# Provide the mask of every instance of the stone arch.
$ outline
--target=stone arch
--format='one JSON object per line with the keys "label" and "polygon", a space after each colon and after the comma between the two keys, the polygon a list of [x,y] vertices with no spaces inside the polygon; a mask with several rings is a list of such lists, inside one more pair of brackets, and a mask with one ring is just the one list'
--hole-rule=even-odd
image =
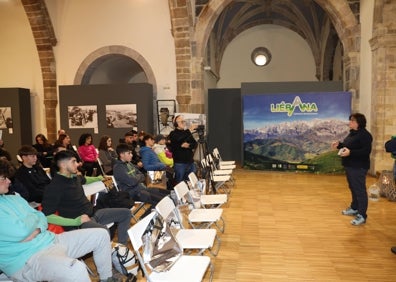
{"label": "stone arch", "polygon": [[138,63],[141,66],[147,77],[148,83],[153,84],[153,97],[155,101],[157,97],[157,87],[155,78],[154,74],[150,65],[144,58],[144,57],[134,50],[125,46],[116,45],[112,45],[99,48],[87,56],[80,65],[76,73],[74,80],[74,84],[78,85],[83,83],[85,77],[90,76],[101,62],[103,57],[107,57],[113,55],[123,55],[132,59]]}
{"label": "stone arch", "polygon": [[[356,37],[356,28],[358,25],[357,21],[349,6],[347,1],[343,1],[315,0],[315,2],[323,8],[323,10],[327,12],[344,46],[345,53],[351,51],[355,51],[359,48],[356,44],[355,40],[359,41]],[[193,41],[196,41],[196,55],[200,57],[205,57],[205,48],[212,30],[218,17],[222,12],[233,0],[213,0],[204,8],[199,17],[196,26]]]}
{"label": "stone arch", "polygon": [[[346,75],[344,81],[344,89],[350,90],[354,93],[353,108],[357,110],[359,103],[359,73],[360,65],[359,61],[360,41],[360,27],[355,16],[349,6],[348,1],[313,0],[327,12],[335,28],[344,48],[344,67]],[[191,58],[191,64],[193,67],[193,73],[190,75],[196,79],[199,78],[203,80],[203,61],[205,57],[205,50],[209,37],[218,17],[223,11],[233,0],[212,0],[205,6],[197,20],[191,42],[194,51]],[[204,92],[204,87],[201,87],[200,92],[196,90],[194,94],[200,93],[201,97],[193,97],[193,101],[203,100]]]}

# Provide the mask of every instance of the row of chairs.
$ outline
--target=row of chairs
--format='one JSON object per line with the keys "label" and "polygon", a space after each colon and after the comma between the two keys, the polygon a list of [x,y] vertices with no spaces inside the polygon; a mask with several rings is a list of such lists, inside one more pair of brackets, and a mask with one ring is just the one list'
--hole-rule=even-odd
{"label": "row of chairs", "polygon": [[[220,249],[221,243],[220,235],[225,232],[225,222],[223,218],[223,208],[227,203],[229,199],[229,190],[221,190],[227,193],[220,193],[221,189],[217,189],[216,194],[208,194],[205,188],[213,184],[203,179],[199,179],[195,173],[190,173],[188,182],[181,182],[174,187],[176,198],[166,197],[159,202],[152,213],[133,225],[128,231],[133,247],[147,281],[202,281],[208,271],[209,279],[211,282],[213,278],[214,267],[211,261],[211,257],[214,258],[218,255]],[[159,215],[163,222],[170,225],[175,222],[169,218],[176,219],[178,223],[178,228],[174,229],[176,240],[183,250],[183,254],[168,271],[162,272],[154,272],[145,264],[143,252],[147,249],[146,242],[142,238],[149,225],[152,224],[152,219]],[[235,163],[228,163],[224,170],[230,170],[228,177],[223,181],[234,184],[234,179],[231,180],[232,175],[232,171],[235,167]],[[209,166],[211,166],[210,161],[215,162],[214,158],[210,159],[206,156]]]}
{"label": "row of chairs", "polygon": [[222,159],[218,149],[214,148],[212,153],[208,153],[201,161],[202,170],[204,173],[211,192],[216,193],[223,193],[230,194],[235,182],[233,175],[233,171],[236,167],[235,161],[226,161]]}

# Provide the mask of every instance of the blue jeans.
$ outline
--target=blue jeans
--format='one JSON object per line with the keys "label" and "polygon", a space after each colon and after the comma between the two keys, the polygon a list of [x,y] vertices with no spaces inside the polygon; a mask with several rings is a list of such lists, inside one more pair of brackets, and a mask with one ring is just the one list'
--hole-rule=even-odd
{"label": "blue jeans", "polygon": [[92,216],[90,221],[83,223],[80,227],[81,229],[88,228],[106,228],[106,225],[113,222],[117,224],[118,234],[118,242],[122,244],[126,245],[129,237],[127,232],[130,227],[131,215],[131,211],[126,208],[103,208],[105,209],[100,209],[96,211],[94,215]]}
{"label": "blue jeans", "polygon": [[191,162],[193,163],[174,163],[175,180],[175,182],[176,184],[182,181],[187,180],[188,180],[188,174],[192,172],[196,173],[196,168],[195,163]]}
{"label": "blue jeans", "polygon": [[352,201],[350,207],[355,210],[366,219],[367,217],[368,197],[366,189],[366,179],[367,169],[350,167],[345,167],[346,175],[349,186],[352,196]]}

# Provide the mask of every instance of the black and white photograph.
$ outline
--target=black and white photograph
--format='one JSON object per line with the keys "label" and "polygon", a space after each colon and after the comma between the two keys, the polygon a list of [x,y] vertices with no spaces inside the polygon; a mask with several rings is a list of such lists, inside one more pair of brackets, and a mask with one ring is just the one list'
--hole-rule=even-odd
{"label": "black and white photograph", "polygon": [[0,107],[0,128],[13,128],[13,124],[11,112],[11,107]]}
{"label": "black and white photograph", "polygon": [[96,105],[85,105],[83,106],[68,106],[68,113],[69,127],[72,128],[98,128],[97,107]]}
{"label": "black and white photograph", "polygon": [[158,120],[158,125],[159,133],[162,134],[167,135],[174,129],[173,124],[173,119],[175,115],[176,105],[176,101],[174,100],[157,100]]}
{"label": "black and white photograph", "polygon": [[182,115],[186,123],[185,124],[185,125],[187,128],[196,127],[199,125],[205,125],[206,123],[206,116],[205,114],[189,113],[175,113],[175,117]]}
{"label": "black and white photograph", "polygon": [[117,105],[106,105],[106,122],[108,128],[137,128],[137,108],[136,104],[119,104]]}

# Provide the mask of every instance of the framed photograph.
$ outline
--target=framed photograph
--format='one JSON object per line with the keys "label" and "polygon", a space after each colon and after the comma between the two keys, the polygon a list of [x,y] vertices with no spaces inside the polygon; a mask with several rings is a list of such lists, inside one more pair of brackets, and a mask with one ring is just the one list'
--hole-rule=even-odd
{"label": "framed photograph", "polygon": [[97,107],[96,105],[82,105],[80,106],[68,106],[68,114],[69,128],[98,128]]}
{"label": "framed photograph", "polygon": [[206,125],[206,116],[205,114],[189,113],[175,113],[175,115],[173,116],[177,117],[178,115],[182,115],[186,123],[187,128],[199,126],[197,125]]}
{"label": "framed photograph", "polygon": [[11,129],[13,128],[13,123],[11,111],[11,107],[0,107],[0,128],[4,128]]}
{"label": "framed photograph", "polygon": [[176,109],[176,101],[174,100],[157,100],[158,125],[158,129],[160,134],[168,135],[174,128],[173,125],[173,120]]}
{"label": "framed photograph", "polygon": [[119,104],[117,105],[106,105],[106,123],[108,128],[131,128],[137,129],[137,104]]}

